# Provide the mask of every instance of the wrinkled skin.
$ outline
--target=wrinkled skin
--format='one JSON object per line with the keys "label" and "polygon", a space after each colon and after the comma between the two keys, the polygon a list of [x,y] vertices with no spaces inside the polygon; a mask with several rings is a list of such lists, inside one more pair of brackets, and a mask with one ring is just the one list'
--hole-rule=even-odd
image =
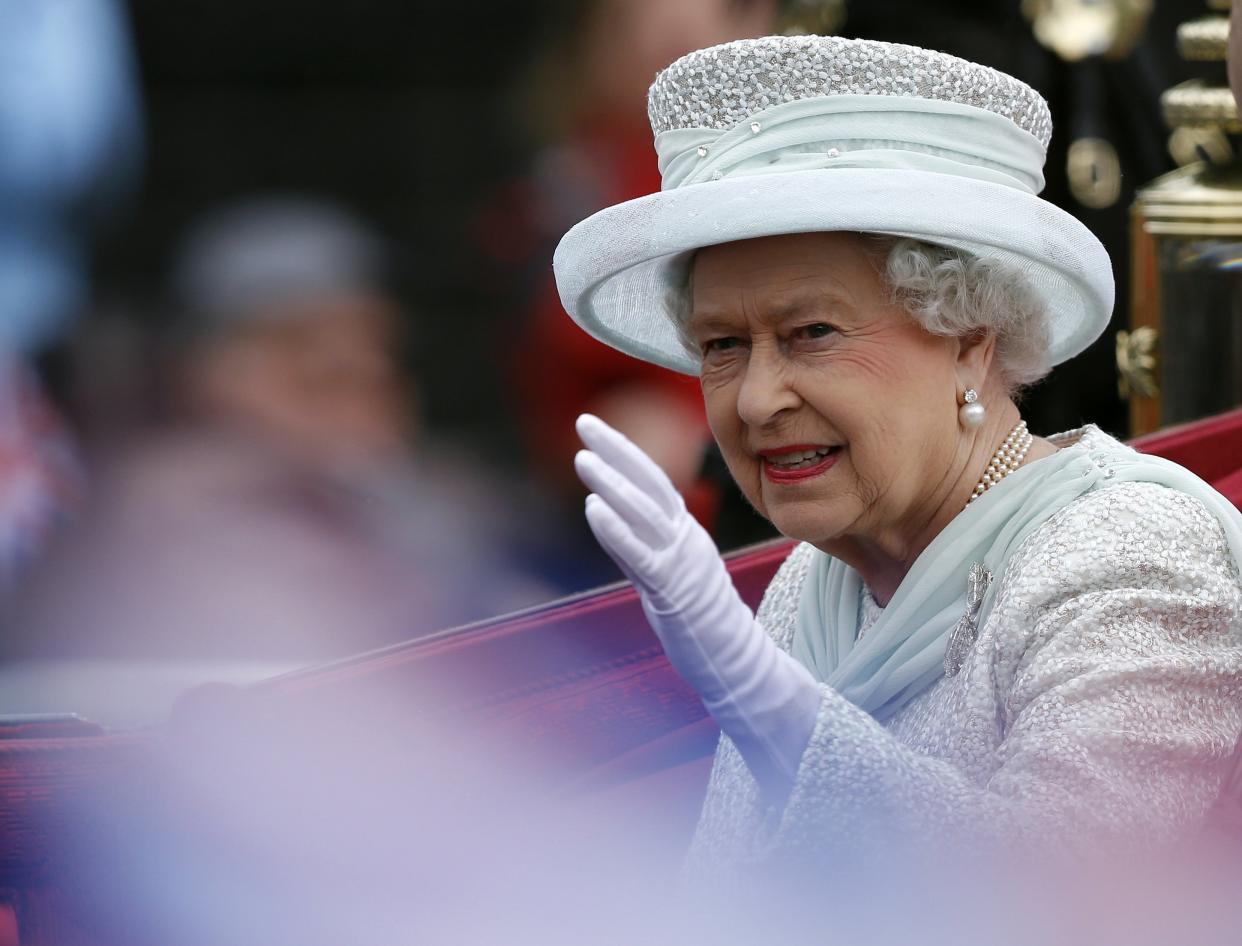
{"label": "wrinkled skin", "polygon": [[[710,425],[735,480],[753,506],[787,536],[811,543],[857,568],[883,605],[919,554],[963,507],[992,455],[1020,417],[995,366],[993,335],[951,338],[929,334],[893,299],[881,276],[882,261],[871,241],[855,233],[815,233],[768,237],[705,248],[695,256],[690,333],[703,355],[701,382]],[[792,483],[773,482],[759,452],[796,445],[839,447],[837,462],[821,474]],[[984,425],[973,430],[961,426],[957,412],[966,388],[976,388],[988,412]],[[1048,455],[1054,448],[1038,440],[1028,459]]]}

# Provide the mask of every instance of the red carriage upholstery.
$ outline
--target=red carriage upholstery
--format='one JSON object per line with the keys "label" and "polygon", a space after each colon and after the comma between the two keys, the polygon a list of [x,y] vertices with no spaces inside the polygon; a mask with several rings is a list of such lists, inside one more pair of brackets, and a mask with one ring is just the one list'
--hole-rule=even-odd
{"label": "red carriage upholstery", "polygon": [[1242,409],[1161,431],[1133,440],[1131,445],[1143,452],[1164,457],[1188,468],[1207,481],[1236,505],[1242,508]]}

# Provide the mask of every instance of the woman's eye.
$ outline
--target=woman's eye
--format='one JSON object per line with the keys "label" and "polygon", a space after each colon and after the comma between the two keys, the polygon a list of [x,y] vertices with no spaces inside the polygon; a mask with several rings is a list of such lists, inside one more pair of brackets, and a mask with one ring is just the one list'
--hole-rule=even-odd
{"label": "woman's eye", "polygon": [[702,346],[704,355],[723,353],[740,347],[741,343],[741,338],[730,336],[710,339],[706,340]]}
{"label": "woman's eye", "polygon": [[801,328],[801,332],[807,339],[821,339],[829,336],[836,331],[834,327],[826,323],[815,323]]}

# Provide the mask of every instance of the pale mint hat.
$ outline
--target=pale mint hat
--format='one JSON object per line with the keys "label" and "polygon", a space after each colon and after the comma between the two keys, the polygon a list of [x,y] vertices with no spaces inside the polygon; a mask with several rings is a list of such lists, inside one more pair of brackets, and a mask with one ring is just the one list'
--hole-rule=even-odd
{"label": "pale mint hat", "polygon": [[834,37],[804,36],[744,40],[690,53],[659,73],[649,93],[649,111],[663,183],[661,191],[602,210],[569,230],[555,251],[554,268],[563,305],[578,324],[603,342],[639,358],[695,375],[698,362],[680,343],[673,315],[684,308],[688,265],[694,251],[705,246],[777,234],[845,230],[911,237],[993,259],[1023,274],[1048,305],[1052,365],[1074,357],[1102,333],[1111,316],[1114,288],[1111,263],[1100,241],[1076,218],[1038,197],[1052,124],[1046,102],[1028,85],[994,69],[916,47]]}

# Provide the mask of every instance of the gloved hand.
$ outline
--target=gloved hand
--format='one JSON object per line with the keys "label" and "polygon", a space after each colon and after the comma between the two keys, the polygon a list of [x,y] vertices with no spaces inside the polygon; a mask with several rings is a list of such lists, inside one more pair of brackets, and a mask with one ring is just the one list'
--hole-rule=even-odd
{"label": "gloved hand", "polygon": [[699,694],[722,730],[731,738],[765,791],[781,799],[787,793],[814,726],[820,700],[817,682],[803,665],[777,647],[738,594],[710,536],[689,514],[681,497],[661,469],[628,439],[591,414],[577,420],[577,431],[588,448],[575,456],[575,469],[593,494],[587,497],[585,517],[599,542],[638,589],[644,610],[672,665]]}

